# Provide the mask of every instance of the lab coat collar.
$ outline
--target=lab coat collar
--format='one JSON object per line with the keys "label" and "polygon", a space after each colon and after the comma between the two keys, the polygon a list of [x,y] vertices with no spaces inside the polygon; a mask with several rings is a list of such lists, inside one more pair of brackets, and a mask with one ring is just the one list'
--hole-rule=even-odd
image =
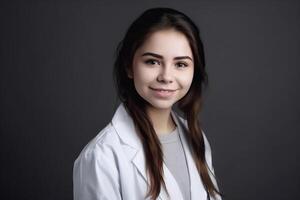
{"label": "lab coat collar", "polygon": [[118,107],[112,119],[112,123],[119,136],[123,143],[124,143],[137,150],[142,149],[143,147],[137,134],[135,128],[133,120],[125,108],[125,107],[124,103],[121,103]]}
{"label": "lab coat collar", "polygon": [[[127,111],[125,107],[124,103],[120,103],[112,119],[112,122],[113,126],[116,130],[119,136],[122,141],[123,142],[133,148],[139,150],[143,148],[142,144],[137,134],[134,124],[133,120]],[[177,118],[177,114],[172,110],[171,109],[171,113],[174,120],[177,126],[178,127],[179,127],[179,123]]]}
{"label": "lab coat collar", "polygon": [[[145,162],[145,158],[142,144],[136,132],[133,121],[129,114],[127,112],[122,102],[117,109],[112,119],[112,124],[123,143],[130,146],[130,149],[126,148],[127,154],[142,176],[147,183],[150,181],[147,177]],[[171,114],[176,125],[178,127],[179,135],[183,145],[183,149],[186,157],[189,174],[190,185],[191,191],[191,200],[202,199],[206,199],[206,192],[203,186],[201,179],[199,175],[190,150],[189,145],[186,139],[184,132],[187,131],[187,124],[185,120],[175,113],[175,111],[171,110]],[[164,174],[164,178],[167,189],[170,195],[170,199],[183,200],[183,196],[177,183],[174,177],[171,173],[167,166],[163,163]],[[162,186],[159,198],[162,200],[169,199],[166,192]]]}

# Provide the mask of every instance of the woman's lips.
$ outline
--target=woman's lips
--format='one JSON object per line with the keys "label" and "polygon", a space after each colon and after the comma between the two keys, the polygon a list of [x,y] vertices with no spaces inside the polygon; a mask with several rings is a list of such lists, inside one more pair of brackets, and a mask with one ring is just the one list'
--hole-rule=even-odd
{"label": "woman's lips", "polygon": [[166,98],[170,98],[174,94],[176,90],[163,89],[159,88],[150,88],[153,92],[156,97],[166,99]]}
{"label": "woman's lips", "polygon": [[151,89],[161,91],[162,90],[163,91],[167,91],[172,92],[176,90],[171,89],[157,88],[151,88],[150,86]]}

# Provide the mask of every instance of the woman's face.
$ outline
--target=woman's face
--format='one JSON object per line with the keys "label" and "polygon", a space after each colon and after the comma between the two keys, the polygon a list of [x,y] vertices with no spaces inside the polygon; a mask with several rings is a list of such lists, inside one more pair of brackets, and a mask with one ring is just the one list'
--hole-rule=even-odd
{"label": "woman's face", "polygon": [[141,97],[147,101],[150,105],[156,109],[169,109],[179,100],[186,95],[192,83],[194,71],[194,65],[192,51],[185,35],[172,29],[170,30],[163,30],[152,33],[139,49],[134,54],[132,70],[128,73],[128,77],[133,79],[136,90]]}

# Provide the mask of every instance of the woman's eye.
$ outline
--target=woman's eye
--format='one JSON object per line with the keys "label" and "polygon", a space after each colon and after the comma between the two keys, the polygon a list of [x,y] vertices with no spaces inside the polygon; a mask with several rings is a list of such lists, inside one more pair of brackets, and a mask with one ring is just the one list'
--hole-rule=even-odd
{"label": "woman's eye", "polygon": [[188,64],[180,62],[181,63],[177,63],[177,66],[182,67],[187,67],[188,65]]}
{"label": "woman's eye", "polygon": [[145,61],[146,64],[155,65],[157,63],[158,64],[160,63],[156,60],[150,59]]}

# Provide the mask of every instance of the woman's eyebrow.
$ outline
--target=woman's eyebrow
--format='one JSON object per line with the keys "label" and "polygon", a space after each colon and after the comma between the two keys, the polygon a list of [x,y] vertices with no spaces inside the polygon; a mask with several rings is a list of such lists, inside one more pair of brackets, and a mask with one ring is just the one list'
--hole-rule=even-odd
{"label": "woman's eyebrow", "polygon": [[[163,59],[163,56],[155,53],[150,52],[146,52],[142,54],[142,58],[144,56],[151,56],[161,59]],[[174,60],[186,59],[190,59],[192,62],[193,60],[191,57],[187,56],[177,56],[179,57],[175,57]]]}

